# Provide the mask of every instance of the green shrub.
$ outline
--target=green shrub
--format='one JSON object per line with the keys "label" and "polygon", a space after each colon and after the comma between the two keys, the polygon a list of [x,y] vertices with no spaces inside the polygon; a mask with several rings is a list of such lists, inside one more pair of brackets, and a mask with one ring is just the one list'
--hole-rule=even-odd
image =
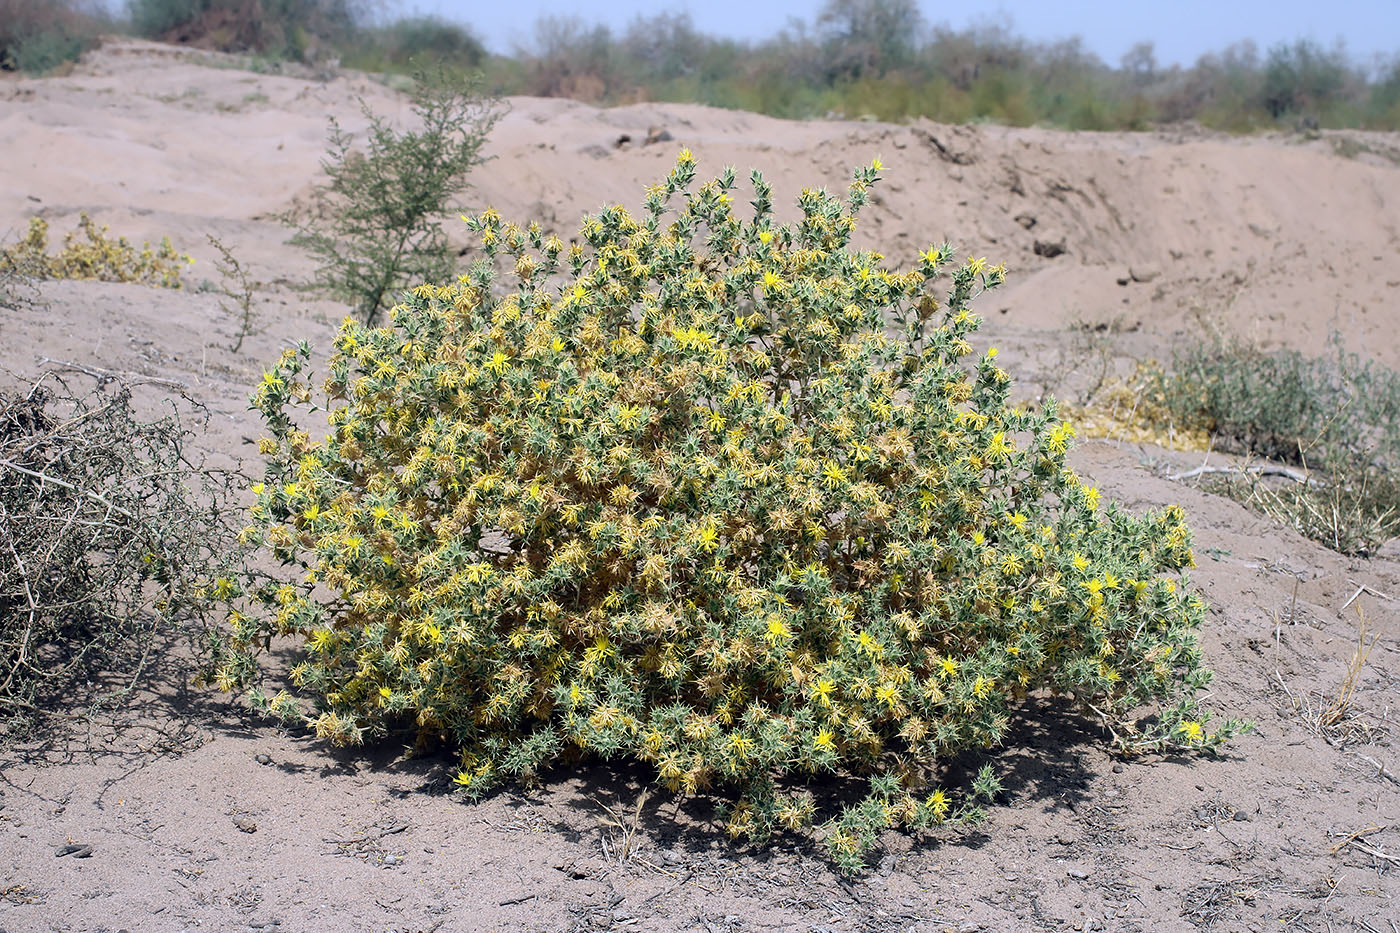
{"label": "green shrub", "polygon": [[357,5],[350,0],[128,0],[128,13],[132,27],[138,34],[152,38],[198,43],[225,51],[255,51],[296,60],[304,59],[314,39],[344,39],[353,29]]}
{"label": "green shrub", "polygon": [[346,66],[365,70],[409,72],[421,71],[425,64],[465,72],[478,70],[486,58],[486,51],[480,40],[464,27],[432,17],[413,17],[396,21],[384,27],[359,31],[341,59]]}
{"label": "green shrub", "polygon": [[1138,410],[1171,418],[1179,428],[1207,430],[1219,449],[1309,468],[1309,481],[1289,480],[1281,484],[1252,473],[1215,480],[1216,488],[1293,526],[1302,534],[1346,554],[1366,554],[1400,531],[1400,373],[1346,351],[1338,334],[1333,334],[1330,354],[1313,359],[1291,349],[1266,351],[1237,340],[1222,339],[1190,345],[1177,353],[1170,369],[1152,369],[1144,383],[1147,403]]}
{"label": "green shrub", "polygon": [[484,161],[480,151],[500,112],[496,102],[479,96],[472,85],[440,72],[419,75],[410,105],[419,128],[397,131],[362,103],[363,112],[370,123],[364,152],[354,148],[354,138],[331,120],[330,153],[323,166],[330,181],[316,190],[308,210],[283,218],[299,230],[292,242],[307,248],[318,259],[317,283],[335,297],[351,302],[370,325],[402,289],[423,281],[440,280],[450,275],[455,258],[442,233],[441,222],[455,196],[466,188],[465,173]]}
{"label": "green shrub", "polygon": [[[304,424],[314,393],[307,346],[283,355],[252,398],[271,431],[261,446],[268,459],[248,535],[306,575],[236,606],[217,678],[225,688],[257,680],[257,653],[275,635],[303,635],[308,653],[291,678],[316,707],[306,719],[321,736],[347,745],[403,727],[462,749],[459,782],[472,796],[580,753],[644,759],[675,792],[730,788],[729,831],[757,839],[814,818],[813,798],[794,786],[823,774],[865,774],[872,793],[831,820],[826,837],[839,864],[854,869],[880,829],[972,818],[997,784],[985,769],[967,798],[939,786],[940,767],[956,754],[1001,743],[1022,697],[1044,689],[1073,697],[1107,724],[1123,749],[1215,748],[1240,725],[1232,720],[1212,729],[1191,698],[1209,680],[1195,639],[1207,608],[1174,572],[1191,564],[1190,534],[1177,507],[1137,517],[1106,503],[1064,463],[1072,433],[1049,404],[1031,412],[1008,405],[1009,380],[992,349],[970,362],[974,295],[1001,283],[1004,271],[975,258],[955,270],[942,301],[932,291],[953,249],[930,247],[915,270],[900,272],[848,243],[880,163],[857,173],[847,201],[806,189],[798,223],[776,224],[768,185],[754,172],[752,221],[735,216],[733,170],[692,190],[693,159],[684,151],[672,174],[648,189],[643,217],[612,206],[586,219],[576,248],[486,212],[470,221],[488,255],[455,284],[418,286],[381,329],[346,321],[328,366],[328,437]],[[303,715],[295,698],[254,698],[293,720]],[[513,282],[501,293],[498,262]]]}
{"label": "green shrub", "polygon": [[0,0],[0,70],[17,70],[32,74],[45,74],[76,60],[95,43],[99,29],[108,21],[101,7],[86,0]]}

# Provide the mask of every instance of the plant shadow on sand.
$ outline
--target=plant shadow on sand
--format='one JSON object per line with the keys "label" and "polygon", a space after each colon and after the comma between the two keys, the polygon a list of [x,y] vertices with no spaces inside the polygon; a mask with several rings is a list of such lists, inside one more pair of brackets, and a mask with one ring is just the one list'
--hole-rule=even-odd
{"label": "plant shadow on sand", "polygon": [[[777,829],[766,844],[731,839],[725,826],[725,808],[739,793],[718,784],[713,794],[682,797],[658,785],[652,766],[628,759],[605,760],[590,756],[548,767],[530,785],[509,784],[485,796],[478,805],[462,799],[458,805],[486,807],[506,823],[553,833],[568,843],[590,846],[614,864],[662,853],[670,864],[693,867],[707,860],[741,857],[762,865],[794,858],[832,868],[818,835]],[[934,783],[956,793],[968,792],[978,768],[990,762],[1002,786],[990,809],[1031,803],[1048,810],[1076,811],[1094,802],[1094,777],[1116,759],[1105,730],[1064,698],[1029,698],[1013,715],[1004,746],[987,754],[966,753],[950,760]],[[325,742],[311,740],[334,764],[319,770],[324,774],[360,769],[385,779],[398,777],[401,786],[390,791],[392,796],[453,796],[456,758],[446,746],[406,753],[402,735],[354,749],[337,748]],[[860,801],[869,791],[867,778],[821,775],[806,782],[792,777],[779,782],[779,790],[811,792],[822,820]],[[913,852],[950,844],[976,850],[993,841],[978,825],[950,825],[928,831],[888,830],[871,854],[870,865],[880,861],[897,837],[906,837]],[[1193,760],[1189,753],[1134,758],[1140,763]],[[316,773],[303,765],[286,765],[287,770]]]}
{"label": "plant shadow on sand", "polygon": [[[199,666],[185,639],[167,633],[106,659],[109,673],[90,672],[41,699],[49,708],[70,710],[47,715],[24,739],[0,748],[0,774],[20,763],[54,766],[102,762],[117,769],[101,781],[108,788],[164,759],[178,758],[221,736],[257,739],[282,730],[265,715],[196,682]],[[482,806],[509,826],[520,825],[556,834],[564,842],[593,849],[612,864],[661,856],[668,867],[693,871],[727,857],[743,857],[760,866],[796,859],[813,867],[830,868],[820,836],[779,829],[765,845],[731,840],[725,828],[726,787],[718,786],[715,794],[681,797],[659,786],[649,764],[587,756],[546,768],[530,785],[508,784],[478,803],[451,801],[463,807]],[[1036,804],[1046,809],[1074,811],[1092,802],[1094,776],[1113,756],[1106,732],[1065,698],[1032,697],[1015,710],[1003,748],[986,755],[969,752],[949,760],[935,783],[955,792],[967,790],[980,765],[990,761],[1002,786],[992,806]],[[283,731],[311,754],[273,763],[279,771],[311,780],[360,775],[391,785],[391,797],[454,797],[455,756],[447,745],[415,746],[411,731],[397,732],[355,748],[340,747],[298,730]],[[819,814],[829,816],[859,802],[869,789],[864,778],[821,775],[808,781],[790,779],[780,782],[780,790],[811,792]],[[889,830],[871,855],[874,864],[900,835],[916,853],[950,843],[975,851],[993,840],[975,824],[920,831]],[[272,669],[286,671],[294,663],[300,649],[288,644],[272,650]]]}

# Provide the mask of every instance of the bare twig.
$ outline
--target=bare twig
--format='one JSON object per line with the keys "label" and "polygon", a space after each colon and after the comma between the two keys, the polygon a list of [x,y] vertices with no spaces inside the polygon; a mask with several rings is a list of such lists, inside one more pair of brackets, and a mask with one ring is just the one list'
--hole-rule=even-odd
{"label": "bare twig", "polygon": [[1367,584],[1359,584],[1354,580],[1348,579],[1348,582],[1358,586],[1358,591],[1348,601],[1342,608],[1344,609],[1362,592],[1366,592],[1378,598],[1388,601],[1395,601],[1396,597],[1388,595],[1379,591]]}
{"label": "bare twig", "polygon": [[48,365],[85,374],[103,380],[119,380],[130,385],[147,384],[161,385],[184,391],[190,387],[179,381],[124,371],[116,371],[43,357],[39,362],[43,365]]}
{"label": "bare twig", "polygon": [[1215,467],[1202,465],[1191,470],[1168,476],[1170,480],[1179,481],[1209,474],[1223,474],[1241,476],[1247,475],[1284,477],[1302,484],[1315,484],[1320,482],[1299,471],[1285,467],[1273,465],[1261,465],[1246,467]]}

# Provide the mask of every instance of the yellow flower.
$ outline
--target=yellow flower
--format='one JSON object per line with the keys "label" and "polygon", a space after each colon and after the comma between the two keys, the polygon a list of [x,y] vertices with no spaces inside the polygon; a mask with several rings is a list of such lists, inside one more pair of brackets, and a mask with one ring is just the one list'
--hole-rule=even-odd
{"label": "yellow flower", "polygon": [[1014,441],[1007,438],[1003,432],[996,432],[987,446],[986,451],[987,458],[993,463],[1003,463],[1010,454],[1016,450]]}
{"label": "yellow flower", "polygon": [[1187,742],[1193,744],[1199,743],[1203,737],[1203,729],[1202,725],[1199,721],[1191,720],[1184,720],[1179,723],[1178,730],[1184,735]]}

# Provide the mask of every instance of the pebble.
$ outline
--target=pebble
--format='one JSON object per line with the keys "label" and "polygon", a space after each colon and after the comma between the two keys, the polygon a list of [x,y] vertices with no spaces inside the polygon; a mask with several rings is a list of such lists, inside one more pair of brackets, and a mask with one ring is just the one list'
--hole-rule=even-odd
{"label": "pebble", "polygon": [[1115,764],[1112,768],[1113,773],[1122,773],[1125,771],[1125,767],[1121,764]]}
{"label": "pebble", "polygon": [[261,765],[270,765],[272,761],[271,757],[266,754],[259,754],[254,757],[255,762]]}
{"label": "pebble", "polygon": [[1088,872],[1078,869],[1069,869],[1066,874],[1071,878],[1078,880],[1086,880],[1089,876]]}
{"label": "pebble", "polygon": [[245,833],[255,833],[258,828],[257,824],[252,818],[245,816],[234,817],[233,823],[239,830]]}
{"label": "pebble", "polygon": [[91,857],[93,853],[93,849],[91,845],[81,844],[69,844],[55,848],[55,857],[73,856],[75,858],[87,858]]}
{"label": "pebble", "polygon": [[1250,816],[1243,811],[1236,810],[1233,814],[1232,820],[1242,822],[1250,820]]}

